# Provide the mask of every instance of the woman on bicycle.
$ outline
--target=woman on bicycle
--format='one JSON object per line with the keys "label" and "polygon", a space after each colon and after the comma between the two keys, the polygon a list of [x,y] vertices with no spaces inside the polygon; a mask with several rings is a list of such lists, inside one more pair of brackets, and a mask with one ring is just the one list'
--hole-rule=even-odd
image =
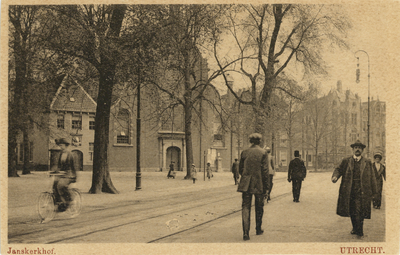
{"label": "woman on bicycle", "polygon": [[70,184],[76,182],[76,177],[77,177],[76,173],[77,167],[76,163],[77,161],[74,155],[71,151],[69,146],[71,142],[66,138],[56,139],[56,143],[61,149],[61,151],[58,163],[58,170],[63,174],[58,177],[60,178],[55,179],[53,187],[56,195],[63,203],[65,205],[60,207],[58,211],[65,211],[68,207],[68,206],[72,199],[68,187]]}

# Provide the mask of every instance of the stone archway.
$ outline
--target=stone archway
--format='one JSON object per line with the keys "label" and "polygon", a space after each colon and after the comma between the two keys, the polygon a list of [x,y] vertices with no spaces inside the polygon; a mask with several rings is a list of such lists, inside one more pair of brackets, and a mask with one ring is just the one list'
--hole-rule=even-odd
{"label": "stone archway", "polygon": [[76,170],[83,171],[83,153],[81,151],[77,150],[72,150],[72,153],[75,154],[78,161],[78,169]]}
{"label": "stone archway", "polygon": [[168,147],[166,153],[166,164],[168,167],[172,160],[173,161],[175,162],[175,171],[180,171],[181,169],[181,152],[180,148],[175,146],[170,146],[172,147]]}

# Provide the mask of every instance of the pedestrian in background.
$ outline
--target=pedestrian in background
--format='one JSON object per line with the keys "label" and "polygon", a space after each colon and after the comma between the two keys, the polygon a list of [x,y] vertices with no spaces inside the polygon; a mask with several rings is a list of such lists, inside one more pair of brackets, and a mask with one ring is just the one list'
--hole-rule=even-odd
{"label": "pedestrian in background", "polygon": [[237,185],[239,178],[239,164],[238,159],[235,159],[235,160],[232,165],[231,171],[233,174],[234,182],[235,180],[235,185]]}
{"label": "pedestrian in background", "polygon": [[383,180],[387,181],[386,180],[386,170],[385,166],[381,163],[382,158],[382,154],[378,152],[374,154],[374,160],[373,169],[375,173],[377,184],[377,194],[374,196],[373,201],[373,207],[376,209],[380,209],[381,205],[382,194],[383,184]]}
{"label": "pedestrian in background", "polygon": [[271,200],[270,195],[272,190],[273,184],[273,178],[275,174],[274,165],[271,153],[271,149],[268,147],[265,148],[268,155],[269,171],[269,189],[268,191],[267,202]]}
{"label": "pedestrian in background", "polygon": [[175,178],[176,175],[174,171],[174,163],[176,162],[172,161],[171,160],[171,164],[169,166],[169,171],[167,175],[168,179],[171,178],[169,177]]}
{"label": "pedestrian in background", "polygon": [[288,182],[292,182],[293,203],[294,202],[299,202],[300,193],[302,182],[305,179],[306,175],[306,168],[304,164],[304,161],[300,159],[300,155],[298,150],[294,150],[294,155],[295,159],[291,160],[289,165],[288,174]]}
{"label": "pedestrian in background", "polygon": [[355,143],[351,144],[353,151],[353,156],[343,159],[341,163],[334,171],[331,179],[333,183],[336,183],[339,178],[342,177],[341,183],[339,191],[339,196],[337,206],[337,214],[343,217],[351,217],[352,227],[353,227],[350,233],[356,235],[360,238],[364,237],[363,228],[364,219],[370,219],[371,215],[371,201],[377,190],[376,183],[376,177],[372,167],[372,164],[370,160],[362,157],[362,152],[366,146],[358,140]]}
{"label": "pedestrian in background", "polygon": [[266,196],[266,193],[269,188],[268,175],[268,159],[266,151],[259,146],[262,138],[261,134],[255,133],[249,136],[249,140],[251,144],[250,148],[247,149],[242,152],[239,165],[239,173],[241,176],[237,191],[242,193],[242,216],[243,238],[245,241],[250,239],[249,235],[250,225],[250,218],[252,197],[254,194],[255,200],[255,205],[256,235],[263,235],[262,221],[264,210],[264,200]]}
{"label": "pedestrian in background", "polygon": [[197,171],[195,165],[196,164],[192,164],[191,169],[191,177],[193,181],[193,185],[194,184],[197,178]]}
{"label": "pedestrian in background", "polygon": [[210,163],[208,161],[206,168],[207,174],[207,178],[210,180],[211,177],[213,177],[212,170]]}

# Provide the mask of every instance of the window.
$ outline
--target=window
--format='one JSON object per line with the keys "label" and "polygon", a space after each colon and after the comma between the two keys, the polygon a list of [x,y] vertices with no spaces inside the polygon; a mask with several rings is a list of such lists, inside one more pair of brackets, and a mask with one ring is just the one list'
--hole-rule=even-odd
{"label": "window", "polygon": [[89,143],[89,160],[92,161],[93,161],[94,149],[94,143]]}
{"label": "window", "polygon": [[353,102],[352,105],[354,107],[356,107],[356,102]]}
{"label": "window", "polygon": [[364,121],[363,124],[363,131],[367,131],[367,121]]}
{"label": "window", "polygon": [[288,142],[287,136],[286,134],[282,134],[280,137],[280,146],[284,147],[287,146],[287,140]]}
{"label": "window", "polygon": [[82,129],[82,119],[80,114],[73,113],[72,118],[72,129]]}
{"label": "window", "polygon": [[94,130],[95,128],[95,113],[89,113],[89,130]]}
{"label": "window", "polygon": [[57,119],[57,128],[64,129],[64,114],[58,114]]}
{"label": "window", "polygon": [[214,134],[213,141],[213,146],[224,147],[224,135],[222,134]]}
{"label": "window", "polygon": [[312,162],[312,155],[307,155],[307,162]]}
{"label": "window", "polygon": [[352,113],[351,117],[352,115],[352,122],[351,120],[352,124],[357,125],[357,114],[356,113]]}
{"label": "window", "polygon": [[130,132],[130,122],[129,111],[126,109],[120,109],[117,116],[115,124],[115,129],[117,133],[117,143],[120,144],[129,144],[130,142],[129,136]]}
{"label": "window", "polygon": [[381,144],[380,145],[381,139],[381,137],[379,132],[377,132],[376,137],[376,146],[380,146]]}
{"label": "window", "polygon": [[214,134],[214,141],[219,140],[223,140],[223,138],[222,134]]}

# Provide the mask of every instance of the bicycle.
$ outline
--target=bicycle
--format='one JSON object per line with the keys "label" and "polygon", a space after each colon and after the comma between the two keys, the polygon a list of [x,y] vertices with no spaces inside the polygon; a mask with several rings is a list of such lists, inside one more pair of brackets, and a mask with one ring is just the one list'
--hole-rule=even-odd
{"label": "bicycle", "polygon": [[[70,218],[74,218],[80,214],[82,207],[82,198],[80,193],[78,189],[74,188],[69,189],[71,196],[71,200],[69,205],[64,202],[60,199],[57,199],[54,189],[54,183],[56,179],[56,176],[61,176],[64,174],[56,173],[50,173],[48,177],[53,177],[53,180],[51,188],[49,191],[43,192],[39,195],[37,206],[37,212],[40,219],[40,223],[45,223],[51,221],[55,216],[57,212],[64,211],[70,215]],[[59,210],[63,207],[67,209],[64,210]]]}

